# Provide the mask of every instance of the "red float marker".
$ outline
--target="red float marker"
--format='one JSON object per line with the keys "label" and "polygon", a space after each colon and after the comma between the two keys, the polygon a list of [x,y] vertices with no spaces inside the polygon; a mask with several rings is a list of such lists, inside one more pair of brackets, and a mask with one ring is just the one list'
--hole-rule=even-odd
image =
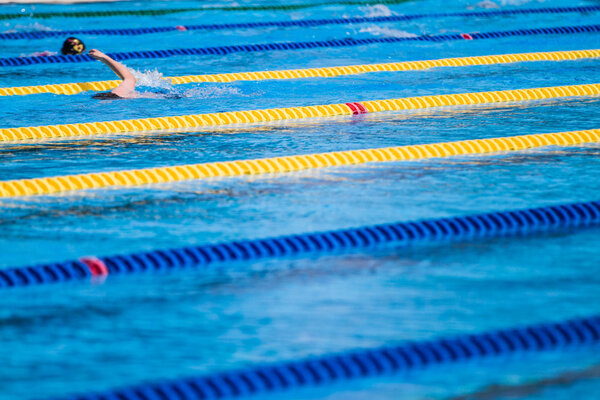
{"label": "red float marker", "polygon": [[184,26],[179,25],[175,26],[175,30],[176,29],[179,31],[187,31],[187,28]]}
{"label": "red float marker", "polygon": [[353,115],[368,113],[368,110],[362,104],[358,102],[353,102],[355,103],[345,103],[351,110],[353,113]]}
{"label": "red float marker", "polygon": [[461,37],[466,40],[473,40],[473,38],[470,34],[466,33],[462,33],[464,34],[461,34]]}
{"label": "red float marker", "polygon": [[78,260],[86,265],[89,269],[93,277],[100,276],[107,276],[109,272],[107,267],[104,262],[99,259],[95,257],[83,257]]}

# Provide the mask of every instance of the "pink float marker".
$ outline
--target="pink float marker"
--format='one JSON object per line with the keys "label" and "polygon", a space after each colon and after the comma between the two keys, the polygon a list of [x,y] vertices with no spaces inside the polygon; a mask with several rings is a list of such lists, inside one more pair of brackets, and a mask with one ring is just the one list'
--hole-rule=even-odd
{"label": "pink float marker", "polygon": [[103,277],[108,275],[109,273],[108,269],[105,263],[101,260],[96,257],[83,257],[79,260],[86,265],[90,271],[91,275],[94,277]]}
{"label": "pink float marker", "polygon": [[346,104],[352,111],[354,116],[355,115],[367,113],[368,113],[368,110],[362,104],[358,102],[353,102],[355,103],[346,103]]}
{"label": "pink float marker", "polygon": [[179,31],[187,31],[187,28],[186,27],[181,25],[177,25],[176,27],[175,25],[175,29],[177,29]]}
{"label": "pink float marker", "polygon": [[464,34],[461,34],[461,37],[466,40],[473,40],[473,38],[470,34],[466,33],[462,33]]}

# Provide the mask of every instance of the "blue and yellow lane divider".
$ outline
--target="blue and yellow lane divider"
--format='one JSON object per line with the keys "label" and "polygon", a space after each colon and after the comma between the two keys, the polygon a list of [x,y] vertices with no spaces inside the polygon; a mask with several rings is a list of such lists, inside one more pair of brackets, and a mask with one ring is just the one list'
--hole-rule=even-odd
{"label": "blue and yellow lane divider", "polygon": [[244,29],[253,29],[271,27],[285,28],[290,27],[312,27],[328,25],[339,25],[373,23],[402,22],[428,18],[477,17],[489,17],[536,14],[588,13],[600,11],[600,6],[593,6],[569,7],[556,7],[475,11],[420,14],[413,14],[367,17],[358,17],[294,20],[268,21],[217,24],[187,25],[135,28],[97,29],[92,29],[14,32],[0,33],[0,40],[37,39],[52,37],[65,37],[75,35],[123,35],[127,36],[182,31],[210,31]]}
{"label": "blue and yellow lane divider", "polygon": [[[175,85],[193,83],[216,82],[224,83],[243,80],[245,81],[283,79],[296,79],[322,77],[332,77],[368,73],[423,70],[440,67],[457,67],[525,62],[556,61],[576,60],[600,57],[600,49],[585,50],[521,53],[450,58],[428,60],[341,66],[287,70],[261,71],[168,77],[164,78]],[[105,91],[115,89],[122,81],[114,80],[103,81],[84,82],[0,88],[0,96],[24,95],[48,93],[71,95],[86,91]]]}
{"label": "blue and yellow lane divider", "polygon": [[156,272],[173,272],[189,269],[205,268],[225,263],[227,267],[232,267],[231,263],[236,262],[327,254],[364,249],[387,245],[400,246],[421,243],[433,243],[451,240],[466,241],[487,238],[520,235],[526,235],[594,227],[600,225],[600,203],[596,201],[586,202],[454,217],[376,225],[322,232],[283,236],[271,238],[229,242],[172,249],[164,249],[130,254],[96,257],[83,257],[77,260],[5,269],[0,269],[0,289],[34,286],[64,282],[90,280],[91,278]]}
{"label": "blue and yellow lane divider", "polygon": [[600,84],[588,84],[524,89],[426,96],[334,104],[229,112],[126,120],[12,128],[0,129],[0,141],[8,141],[123,133],[228,125],[258,123],[274,121],[361,114],[388,111],[414,110],[434,107],[471,105],[506,102],[515,102],[579,96],[596,96],[600,94]]}
{"label": "blue and yellow lane divider", "polygon": [[60,192],[111,187],[122,187],[218,177],[226,177],[272,173],[280,173],[318,168],[353,165],[366,163],[414,160],[429,158],[481,154],[506,151],[515,151],[551,145],[570,146],[600,141],[600,129],[577,131],[469,140],[440,143],[344,151],[242,160],[204,163],[128,170],[109,172],[97,172],[73,175],[0,181],[0,198],[48,194]]}
{"label": "blue and yellow lane divider", "polygon": [[[533,28],[529,28],[506,31],[479,32],[456,34],[423,35],[411,37],[385,37],[345,38],[317,41],[268,43],[210,47],[198,48],[187,48],[125,52],[108,53],[109,56],[119,61],[134,59],[150,59],[180,56],[209,55],[225,55],[240,52],[258,52],[296,50],[322,48],[350,47],[374,44],[384,44],[419,41],[432,42],[440,42],[456,40],[478,40],[520,36],[592,33],[600,32],[600,24],[588,25]],[[90,62],[95,60],[88,55],[64,55],[0,58],[0,67],[26,66],[44,64]]]}
{"label": "blue and yellow lane divider", "polygon": [[515,355],[528,355],[552,351],[572,352],[582,348],[594,348],[600,340],[600,315],[538,324],[516,326],[505,329],[418,341],[405,342],[398,344],[325,355],[299,360],[293,360],[204,375],[148,382],[100,392],[81,394],[67,398],[82,400],[112,399],[129,400],[148,399],[181,400],[241,398],[257,395],[282,392],[309,387],[325,387],[332,384],[360,379],[380,377],[443,365],[452,366],[474,360],[493,359]]}

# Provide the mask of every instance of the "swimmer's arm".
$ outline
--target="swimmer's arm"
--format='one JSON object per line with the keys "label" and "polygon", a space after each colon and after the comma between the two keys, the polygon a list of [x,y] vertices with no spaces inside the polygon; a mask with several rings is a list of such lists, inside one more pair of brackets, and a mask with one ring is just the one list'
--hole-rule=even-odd
{"label": "swimmer's arm", "polygon": [[136,80],[132,73],[124,65],[120,63],[98,50],[93,49],[88,53],[91,57],[102,62],[111,68],[111,70],[124,81],[116,88],[112,90],[112,92],[121,96],[124,97],[131,92],[135,90]]}

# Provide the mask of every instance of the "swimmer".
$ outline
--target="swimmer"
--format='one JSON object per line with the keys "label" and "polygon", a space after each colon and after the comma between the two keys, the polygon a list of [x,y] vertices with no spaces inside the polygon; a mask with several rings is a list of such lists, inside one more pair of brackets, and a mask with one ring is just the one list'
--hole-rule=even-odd
{"label": "swimmer", "polygon": [[134,97],[135,88],[136,84],[136,80],[132,73],[125,66],[98,50],[93,49],[89,51],[89,55],[93,58],[106,64],[119,78],[123,80],[118,87],[109,92],[98,93],[92,96],[93,98],[100,99],[110,99],[129,98]]}
{"label": "swimmer", "polygon": [[[78,55],[83,53],[86,48],[84,43],[80,39],[73,37],[68,37],[63,43],[60,52],[63,55]],[[41,57],[46,57],[56,55],[57,53],[52,51],[44,50],[46,51],[35,52],[26,56]]]}

